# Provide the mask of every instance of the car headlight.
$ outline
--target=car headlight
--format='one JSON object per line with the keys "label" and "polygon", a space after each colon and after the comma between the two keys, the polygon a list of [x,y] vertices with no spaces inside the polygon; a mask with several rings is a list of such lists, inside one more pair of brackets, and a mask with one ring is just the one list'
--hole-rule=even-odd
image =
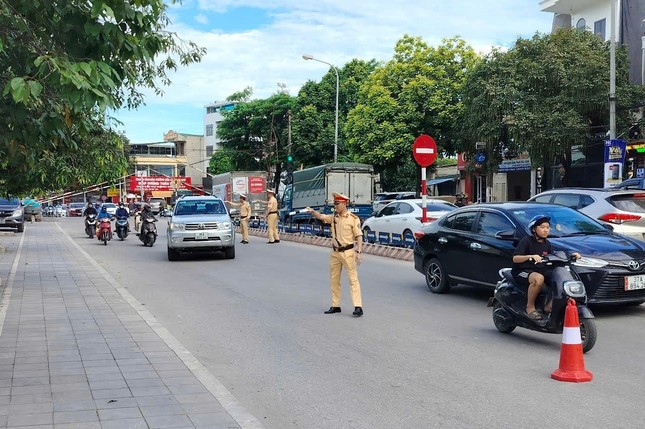
{"label": "car headlight", "polygon": [[218,224],[218,228],[221,229],[230,229],[231,227],[231,222],[221,222]]}
{"label": "car headlight", "polygon": [[607,266],[609,262],[599,259],[586,257],[584,256],[572,263],[574,265],[582,267],[591,268],[601,268]]}
{"label": "car headlight", "polygon": [[181,223],[175,223],[171,222],[170,224],[169,222],[169,229],[172,231],[181,231],[185,230],[185,224]]}
{"label": "car headlight", "polygon": [[12,217],[17,217],[22,216],[23,212],[24,211],[20,208],[18,209],[17,209],[12,213]]}
{"label": "car headlight", "polygon": [[581,281],[565,281],[563,285],[565,293],[570,296],[574,298],[580,297],[584,297],[586,295],[586,291],[584,285]]}

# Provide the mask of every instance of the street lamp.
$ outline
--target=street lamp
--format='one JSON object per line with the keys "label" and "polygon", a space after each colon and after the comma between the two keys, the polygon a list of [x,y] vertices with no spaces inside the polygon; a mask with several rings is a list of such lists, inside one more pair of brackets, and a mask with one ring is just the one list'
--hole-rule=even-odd
{"label": "street lamp", "polygon": [[334,152],[334,162],[337,162],[338,135],[338,126],[339,104],[339,74],[337,69],[335,66],[328,62],[315,58],[312,55],[304,54],[301,56],[305,60],[311,60],[323,63],[330,66],[335,71],[336,77],[336,95],[335,118],[335,129]]}

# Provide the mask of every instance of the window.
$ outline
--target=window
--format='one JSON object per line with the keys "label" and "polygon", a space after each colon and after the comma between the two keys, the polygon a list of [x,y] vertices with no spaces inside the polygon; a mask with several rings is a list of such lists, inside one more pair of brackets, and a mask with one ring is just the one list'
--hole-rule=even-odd
{"label": "window", "polygon": [[382,216],[389,216],[394,214],[398,205],[399,204],[391,204],[382,209],[379,215]]}
{"label": "window", "polygon": [[596,21],[594,24],[594,34],[600,37],[602,41],[606,40],[605,30],[606,28],[606,19],[601,19],[603,20]]}
{"label": "window", "polygon": [[547,195],[542,195],[534,198],[533,201],[545,203],[549,203],[551,201],[552,195],[550,194],[545,194]]}
{"label": "window", "polygon": [[206,146],[206,155],[207,157],[211,157],[213,154],[213,146]]}
{"label": "window", "polygon": [[559,194],[555,196],[553,203],[563,205],[574,209],[578,209],[580,205],[580,194]]}
{"label": "window", "polygon": [[496,213],[482,212],[479,218],[476,232],[484,235],[493,236],[497,233],[501,231],[514,230],[515,228],[513,224],[504,216]]}
{"label": "window", "polygon": [[576,24],[576,29],[583,30],[587,29],[586,28],[586,20],[583,18],[582,18],[578,20]]}
{"label": "window", "polygon": [[456,230],[469,232],[473,230],[472,229],[477,212],[467,212],[463,213],[460,213],[449,217],[443,225],[447,227]]}
{"label": "window", "polygon": [[406,203],[399,203],[398,207],[397,214],[404,214],[411,213],[413,210],[412,206],[410,204]]}
{"label": "window", "polygon": [[213,124],[209,124],[207,125],[206,126],[206,132],[205,130],[206,136],[212,136],[213,134]]}

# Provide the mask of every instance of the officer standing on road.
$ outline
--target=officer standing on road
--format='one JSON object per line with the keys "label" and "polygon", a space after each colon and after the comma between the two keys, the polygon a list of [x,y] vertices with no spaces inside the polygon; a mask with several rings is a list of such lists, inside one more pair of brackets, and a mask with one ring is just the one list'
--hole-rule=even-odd
{"label": "officer standing on road", "polygon": [[242,244],[249,244],[249,220],[251,213],[251,207],[247,199],[246,195],[242,194],[240,196],[240,203],[236,203],[229,201],[224,202],[234,207],[240,207],[240,226],[242,234]]}
{"label": "officer standing on road", "polygon": [[363,315],[361,291],[356,267],[360,264],[362,252],[362,231],[360,225],[360,219],[355,215],[347,210],[348,197],[338,193],[333,193],[335,214],[331,215],[320,214],[309,206],[305,210],[318,220],[331,225],[333,251],[330,258],[330,277],[332,301],[332,306],[324,314],[341,313],[341,269],[345,267],[350,283],[350,288],[354,310],[353,315],[359,317]]}
{"label": "officer standing on road", "polygon": [[259,201],[264,204],[267,204],[266,213],[266,217],[268,232],[268,240],[267,244],[272,244],[280,242],[278,230],[278,205],[275,192],[272,188],[267,190],[268,196],[268,201]]}

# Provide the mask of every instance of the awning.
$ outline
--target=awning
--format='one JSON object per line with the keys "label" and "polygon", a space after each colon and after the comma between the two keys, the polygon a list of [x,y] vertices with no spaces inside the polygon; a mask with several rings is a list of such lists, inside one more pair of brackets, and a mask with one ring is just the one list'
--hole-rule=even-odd
{"label": "awning", "polygon": [[456,181],[458,178],[458,176],[447,176],[445,177],[441,177],[429,180],[427,180],[427,186],[430,186],[439,184],[451,181]]}
{"label": "awning", "polygon": [[173,192],[171,191],[157,191],[153,190],[152,192],[151,190],[152,197],[154,197],[167,198],[172,197]]}

